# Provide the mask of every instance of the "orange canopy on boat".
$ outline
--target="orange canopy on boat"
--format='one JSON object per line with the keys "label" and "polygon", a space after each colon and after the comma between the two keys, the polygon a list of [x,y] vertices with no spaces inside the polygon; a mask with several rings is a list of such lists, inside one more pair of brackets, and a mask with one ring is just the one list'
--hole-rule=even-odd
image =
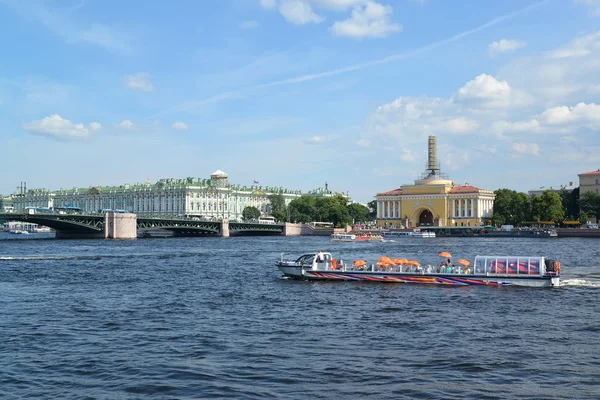
{"label": "orange canopy on boat", "polygon": [[450,258],[453,256],[448,252],[443,252],[439,253],[439,256],[442,257],[446,258]]}
{"label": "orange canopy on boat", "polygon": [[459,263],[465,266],[470,266],[471,263],[467,260],[464,259],[460,259],[456,262]]}

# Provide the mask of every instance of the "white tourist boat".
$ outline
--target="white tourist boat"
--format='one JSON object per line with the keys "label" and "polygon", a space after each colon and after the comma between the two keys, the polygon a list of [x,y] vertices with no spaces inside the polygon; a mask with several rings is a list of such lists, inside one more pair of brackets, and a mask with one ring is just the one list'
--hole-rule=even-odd
{"label": "white tourist boat", "polygon": [[286,260],[282,258],[276,262],[276,266],[286,277],[303,280],[334,280],[369,281],[399,283],[412,283],[446,285],[477,285],[543,287],[558,287],[560,283],[560,262],[544,257],[514,256],[477,256],[473,264],[467,267],[441,266],[433,266],[421,267],[416,261],[411,265],[384,265],[353,262],[347,263],[343,260],[335,260],[330,253],[311,253],[305,254],[294,260]]}
{"label": "white tourist boat", "polygon": [[356,241],[356,235],[352,234],[340,233],[335,233],[331,235],[330,240],[330,241],[335,242],[352,242]]}
{"label": "white tourist boat", "polygon": [[436,236],[435,232],[423,231],[416,229],[410,231],[393,231],[383,232],[383,237],[387,239],[394,238],[435,238]]}

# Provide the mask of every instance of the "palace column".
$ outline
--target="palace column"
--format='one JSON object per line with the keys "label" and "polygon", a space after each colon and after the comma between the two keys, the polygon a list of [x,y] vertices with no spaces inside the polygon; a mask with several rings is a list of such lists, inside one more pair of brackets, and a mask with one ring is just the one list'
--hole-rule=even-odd
{"label": "palace column", "polygon": [[467,199],[463,199],[463,216],[466,217],[468,216],[467,211]]}
{"label": "palace column", "polygon": [[377,201],[377,207],[376,205],[377,211],[376,209],[377,215],[377,219],[381,219],[381,210],[382,206],[381,201]]}
{"label": "palace column", "polygon": [[475,217],[474,210],[474,199],[471,199],[471,207],[470,212],[471,210],[471,216],[472,218]]}
{"label": "palace column", "polygon": [[456,200],[454,199],[452,199],[452,217],[455,218],[456,216]]}

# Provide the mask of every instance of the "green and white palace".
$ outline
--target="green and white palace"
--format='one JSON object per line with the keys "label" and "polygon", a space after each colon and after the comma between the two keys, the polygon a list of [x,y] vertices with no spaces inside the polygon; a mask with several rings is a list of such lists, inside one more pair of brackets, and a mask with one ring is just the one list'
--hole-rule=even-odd
{"label": "green and white palace", "polygon": [[[226,218],[232,220],[241,219],[244,208],[250,206],[256,207],[264,214],[270,214],[270,206],[269,195],[282,194],[286,205],[302,195],[301,191],[277,187],[253,185],[249,186],[230,184],[227,174],[218,169],[207,179],[196,178],[172,179],[161,179],[154,184],[149,182],[132,185],[126,184],[119,186],[94,186],[86,188],[80,188],[53,190],[41,189],[29,189],[12,196],[14,212],[24,212],[27,207],[74,207],[81,208],[83,212],[95,212],[108,209],[124,210],[141,215],[162,214],[210,218]],[[334,194],[321,188],[307,193],[308,195],[325,196]]]}

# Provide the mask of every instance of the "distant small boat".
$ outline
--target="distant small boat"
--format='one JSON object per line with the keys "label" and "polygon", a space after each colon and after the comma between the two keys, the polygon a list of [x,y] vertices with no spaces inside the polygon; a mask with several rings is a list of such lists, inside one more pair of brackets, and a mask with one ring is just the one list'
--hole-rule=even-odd
{"label": "distant small boat", "polygon": [[356,241],[375,241],[379,242],[384,240],[383,236],[376,234],[369,234],[365,235],[356,235]]}
{"label": "distant small boat", "polygon": [[335,242],[352,242],[356,241],[356,235],[352,234],[344,234],[339,233],[335,234],[331,234],[330,241]]}
{"label": "distant small boat", "polygon": [[422,231],[418,229],[411,231],[395,231],[383,232],[383,237],[386,238],[435,238],[436,236],[435,232],[426,231]]}
{"label": "distant small boat", "polygon": [[9,231],[12,234],[23,234],[27,235],[30,233],[26,230],[18,229],[14,229]]}

